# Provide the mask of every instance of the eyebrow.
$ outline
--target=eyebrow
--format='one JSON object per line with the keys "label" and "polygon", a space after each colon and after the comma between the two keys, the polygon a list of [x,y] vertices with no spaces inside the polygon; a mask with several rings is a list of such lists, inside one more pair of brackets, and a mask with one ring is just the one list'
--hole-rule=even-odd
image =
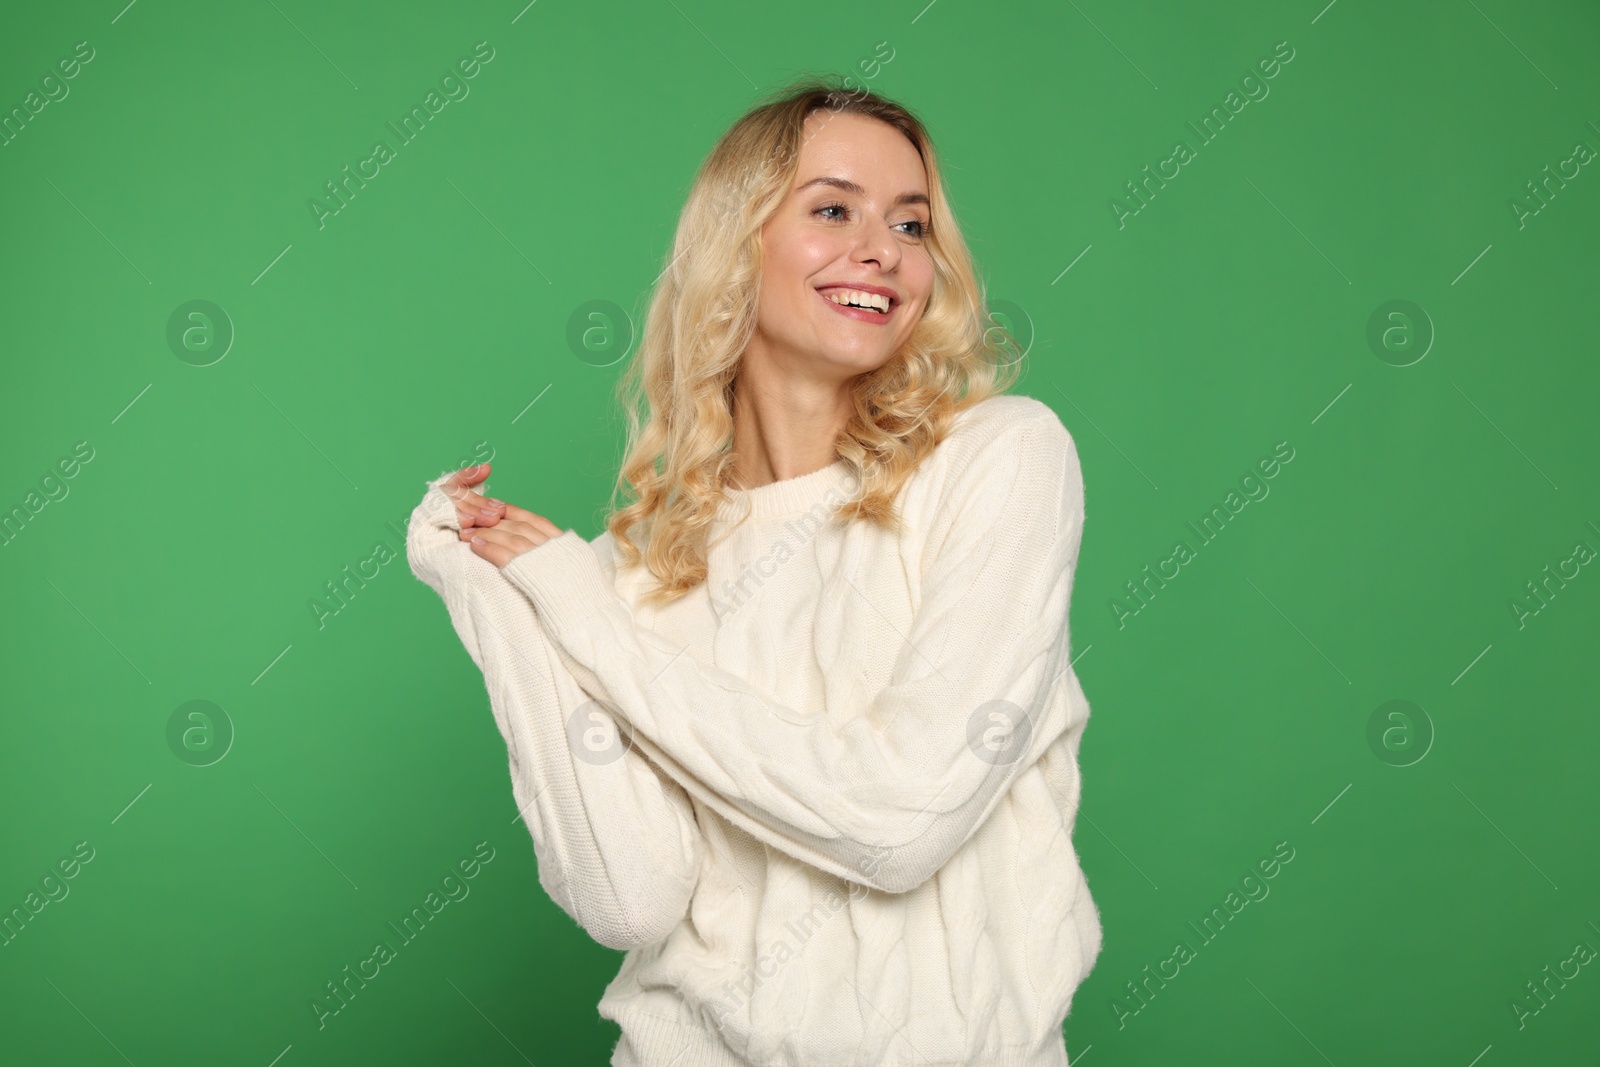
{"label": "eyebrow", "polygon": [[[861,196],[865,196],[865,191],[859,184],[847,179],[828,176],[823,176],[812,179],[796,188],[797,193],[813,186],[822,185],[834,187],[846,192]],[[921,193],[910,192],[900,194],[888,205],[891,209],[900,205],[911,203],[931,206],[928,196]]]}

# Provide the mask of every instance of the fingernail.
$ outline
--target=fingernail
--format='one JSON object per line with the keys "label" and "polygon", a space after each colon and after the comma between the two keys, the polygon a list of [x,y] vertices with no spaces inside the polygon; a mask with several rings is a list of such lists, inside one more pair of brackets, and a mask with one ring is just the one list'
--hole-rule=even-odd
{"label": "fingernail", "polygon": [[486,518],[497,518],[498,516],[497,512],[489,508],[480,508],[480,514]]}
{"label": "fingernail", "polygon": [[504,507],[504,502],[495,498],[487,498],[487,503],[495,507]]}
{"label": "fingernail", "polygon": [[477,545],[481,545],[486,543],[484,539],[480,536],[474,535],[471,539],[471,543]]}

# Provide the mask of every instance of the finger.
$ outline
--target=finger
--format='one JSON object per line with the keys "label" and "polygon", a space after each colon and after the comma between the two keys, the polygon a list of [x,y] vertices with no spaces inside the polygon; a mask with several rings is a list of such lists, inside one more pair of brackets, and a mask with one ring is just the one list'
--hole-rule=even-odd
{"label": "finger", "polygon": [[470,526],[493,526],[505,516],[505,505],[497,501],[492,502],[483,497],[469,491],[462,499],[456,502],[458,517],[463,528]]}
{"label": "finger", "polygon": [[463,537],[469,538],[469,546],[475,554],[491,562],[498,568],[502,568],[511,560],[533,546],[524,539],[515,538],[504,531],[493,529],[463,531]]}
{"label": "finger", "polygon": [[460,540],[469,541],[476,535],[482,534],[492,543],[520,551],[538,545],[549,539],[547,534],[532,525],[518,521],[505,519],[492,526],[464,528],[460,531]]}
{"label": "finger", "polygon": [[455,500],[464,493],[471,491],[468,487],[477,485],[485,481],[490,472],[490,464],[479,464],[458,470],[442,483],[442,487],[448,496]]}
{"label": "finger", "polygon": [[458,524],[463,528],[471,526],[486,526],[495,524],[504,514],[505,504],[496,500],[491,500],[470,489],[459,486],[448,486],[447,493],[457,507]]}
{"label": "finger", "polygon": [[467,486],[476,485],[484,481],[491,472],[491,465],[487,463],[482,463],[460,469],[454,476],[461,485]]}
{"label": "finger", "polygon": [[501,567],[517,556],[538,546],[549,539],[541,532],[520,523],[514,523],[509,526],[462,531],[461,538],[468,541],[476,554]]}
{"label": "finger", "polygon": [[490,541],[486,538],[493,530],[463,530],[460,535],[464,541],[468,541],[470,548],[474,554],[489,561],[497,567],[502,567],[509,558],[514,558],[514,554],[508,548],[496,541]]}
{"label": "finger", "polygon": [[505,519],[518,521],[529,525],[543,533],[548,537],[560,536],[561,529],[544,517],[512,504],[504,503],[505,513]]}

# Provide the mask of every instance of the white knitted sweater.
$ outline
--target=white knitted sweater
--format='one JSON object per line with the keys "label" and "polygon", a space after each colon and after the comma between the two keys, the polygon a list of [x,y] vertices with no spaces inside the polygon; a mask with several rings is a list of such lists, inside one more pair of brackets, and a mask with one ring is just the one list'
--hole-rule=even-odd
{"label": "white knitted sweater", "polygon": [[1090,708],[1069,662],[1068,611],[1085,510],[1076,445],[1051,408],[1025,395],[997,395],[968,408],[896,499],[906,528],[896,536],[858,522],[839,529],[826,518],[859,487],[844,460],[810,474],[724,495],[710,539],[708,582],[659,611],[637,601],[649,577],[641,568],[619,569],[608,532],[589,542],[570,529],[498,569],[458,539],[454,507],[434,479],[410,520],[406,553],[413,571],[442,595],[456,630],[483,676],[508,751],[514,797],[533,838],[541,886],[596,942],[628,952],[598,1007],[623,1030],[611,1063],[625,1067],[1064,1066],[1063,1026],[1073,995],[1099,955],[1103,929],[1070,840],[1081,791],[1076,757]]}

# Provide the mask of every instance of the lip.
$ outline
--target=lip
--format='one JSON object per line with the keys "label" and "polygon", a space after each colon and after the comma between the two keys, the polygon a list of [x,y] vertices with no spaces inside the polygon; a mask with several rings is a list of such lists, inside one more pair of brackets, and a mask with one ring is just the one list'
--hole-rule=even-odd
{"label": "lip", "polygon": [[[826,284],[815,289],[820,299],[836,312],[857,321],[880,325],[887,324],[894,316],[900,304],[899,296],[891,289],[876,285],[842,282]],[[860,308],[848,307],[835,302],[825,295],[825,291],[835,289],[852,289],[886,297],[891,304],[886,314]]]}
{"label": "lip", "polygon": [[818,297],[823,303],[837,313],[860,322],[876,325],[886,325],[895,314],[898,306],[892,301],[888,314],[861,308],[844,306],[833,301],[820,290],[816,290]]}
{"label": "lip", "polygon": [[894,289],[879,285],[841,281],[842,282],[826,283],[816,287],[817,291],[839,288],[856,290],[887,297],[891,303],[891,313],[900,302],[900,298]]}

